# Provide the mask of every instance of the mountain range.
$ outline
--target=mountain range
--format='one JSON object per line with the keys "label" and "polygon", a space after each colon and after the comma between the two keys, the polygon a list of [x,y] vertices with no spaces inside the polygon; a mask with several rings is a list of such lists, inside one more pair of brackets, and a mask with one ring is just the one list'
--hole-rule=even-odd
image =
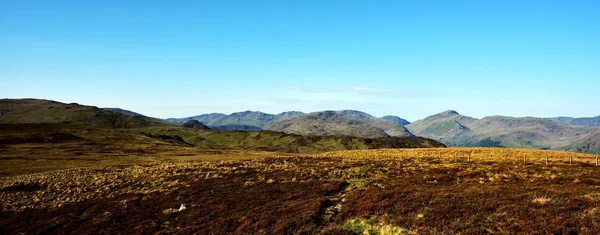
{"label": "mountain range", "polygon": [[396,116],[386,116],[379,118],[363,112],[353,110],[327,111],[306,114],[294,111],[292,115],[273,115],[248,111],[229,115],[221,114],[210,114],[180,119],[167,119],[167,121],[196,119],[202,122],[209,117],[213,117],[212,121],[204,123],[212,128],[221,129],[228,127],[239,130],[248,130],[251,125],[253,130],[263,129],[301,135],[318,136],[338,135],[371,138],[394,136],[420,136],[437,140],[449,146],[478,147],[512,147],[565,150],[594,153],[600,153],[600,128],[599,117],[587,118],[573,118],[569,117],[551,118],[523,117],[491,116],[480,119],[462,115],[456,111],[450,110],[429,116],[411,123],[406,120]]}
{"label": "mountain range", "polygon": [[302,112],[293,111],[281,113],[276,115],[253,111],[245,111],[243,112],[238,112],[228,115],[220,113],[213,113],[183,118],[173,118],[165,119],[166,122],[176,124],[181,124],[191,120],[197,120],[214,129],[227,130],[244,130],[248,131],[253,130],[261,130],[272,123],[285,120],[304,115]]}
{"label": "mountain range", "polygon": [[572,145],[585,145],[587,141],[592,141],[593,135],[590,140],[581,138],[599,130],[600,128],[596,127],[579,126],[561,123],[548,118],[522,117],[491,116],[478,119],[461,115],[455,111],[446,111],[439,114],[430,116],[422,120],[416,121],[406,126],[410,130],[416,135],[435,139],[448,145],[455,146],[511,147],[550,149],[573,149]]}
{"label": "mountain range", "polygon": [[[213,129],[197,120],[190,119],[181,124],[170,124],[163,120],[119,108],[101,108],[73,103],[69,104],[49,100],[29,99],[0,99],[0,151],[7,145],[16,145],[36,143],[47,143],[58,144],[72,142],[80,148],[103,146],[112,149],[108,152],[119,151],[130,151],[143,153],[148,150],[139,146],[146,146],[153,149],[188,147],[213,150],[252,150],[294,153],[314,153],[328,151],[385,148],[416,148],[447,147],[434,140],[421,137],[395,137],[365,138],[354,136],[310,136],[264,130],[252,131],[226,130]],[[231,121],[235,127],[235,120],[241,125],[265,126],[277,119],[288,119],[299,112],[289,112],[279,115],[270,115],[257,112],[240,112],[213,123],[230,125],[224,121]]]}
{"label": "mountain range", "polygon": [[600,126],[600,116],[595,116],[597,117],[578,118],[568,117],[561,117],[549,118],[552,120],[563,124],[567,124],[583,126]]}
{"label": "mountain range", "polygon": [[492,116],[479,119],[463,115],[451,109],[411,123],[406,120],[396,116],[375,117],[363,112],[351,110],[312,112],[307,114],[295,111],[274,114],[270,114],[254,111],[247,111],[228,114],[214,113],[182,118],[159,119],[123,109],[113,108],[100,108],[75,104],[65,104],[53,101],[30,99],[11,100],[5,99],[0,101],[0,124],[23,123],[84,123],[92,125],[115,128],[136,128],[157,125],[182,125],[186,123],[187,127],[200,130],[217,130],[252,131],[265,130],[305,136],[348,136],[366,138],[410,137],[417,136],[434,139],[448,146],[511,147],[564,150],[591,153],[600,153],[600,128],[597,121],[599,117],[585,118],[558,117],[554,118]]}
{"label": "mountain range", "polygon": [[391,137],[408,137],[415,136],[403,126],[395,123],[389,119],[382,119],[374,117],[366,113],[350,110],[344,110],[342,111],[331,111],[317,112],[273,123],[265,128],[268,130],[304,135],[308,135],[327,136],[331,135],[344,136],[354,136],[366,138]]}

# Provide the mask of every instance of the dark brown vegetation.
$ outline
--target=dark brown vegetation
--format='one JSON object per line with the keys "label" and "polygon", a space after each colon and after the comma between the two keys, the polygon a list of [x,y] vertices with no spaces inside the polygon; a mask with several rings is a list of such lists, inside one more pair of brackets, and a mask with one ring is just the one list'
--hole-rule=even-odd
{"label": "dark brown vegetation", "polygon": [[[157,232],[233,234],[307,234],[318,233],[341,234],[364,233],[456,233],[469,234],[492,233],[510,234],[519,233],[570,233],[597,234],[600,230],[600,167],[595,166],[593,155],[576,154],[569,162],[569,153],[545,151],[501,149],[432,149],[428,150],[379,150],[334,152],[310,156],[270,156],[228,161],[161,163],[66,170],[1,178],[0,193],[1,203],[4,209],[0,218],[0,230],[9,233],[150,233]],[[520,154],[531,155],[524,165]],[[545,166],[545,156],[552,156],[551,164]],[[177,211],[181,204],[186,204],[188,209]]]}

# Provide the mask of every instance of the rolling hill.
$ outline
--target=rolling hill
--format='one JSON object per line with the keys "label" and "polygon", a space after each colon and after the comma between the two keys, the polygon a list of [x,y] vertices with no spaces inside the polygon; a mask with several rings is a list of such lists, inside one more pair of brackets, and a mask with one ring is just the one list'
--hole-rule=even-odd
{"label": "rolling hill", "polygon": [[144,118],[138,118],[118,112],[115,112],[91,106],[85,106],[74,103],[68,104],[48,100],[32,99],[0,99],[0,124],[15,124],[38,123],[81,123],[100,127],[123,128],[131,128],[148,126],[158,124],[151,120]]}
{"label": "rolling hill", "polygon": [[312,136],[354,136],[366,138],[374,138],[394,136],[400,137],[402,136],[406,137],[413,136],[407,129],[400,125],[382,121],[368,114],[362,112],[350,110],[345,110],[341,111],[328,111],[311,113],[306,115],[274,123],[266,127],[267,130],[279,131],[289,133]]}

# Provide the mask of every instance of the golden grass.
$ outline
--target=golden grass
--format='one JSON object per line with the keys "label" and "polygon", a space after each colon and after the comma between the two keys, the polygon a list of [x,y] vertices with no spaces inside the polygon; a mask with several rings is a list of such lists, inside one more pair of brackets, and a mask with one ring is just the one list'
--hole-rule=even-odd
{"label": "golden grass", "polygon": [[[115,156],[102,156],[98,153],[90,154],[96,161],[86,162],[53,152],[54,161],[71,162],[75,168],[29,174],[23,170],[18,174],[0,178],[0,205],[13,215],[37,213],[42,214],[53,210],[70,211],[99,199],[98,206],[119,205],[118,209],[111,209],[110,214],[118,214],[122,207],[135,213],[144,210],[150,215],[164,215],[164,218],[143,217],[155,222],[164,219],[173,224],[182,223],[190,228],[189,232],[213,232],[217,229],[223,233],[283,233],[287,231],[314,233],[340,230],[364,234],[463,234],[531,232],[538,231],[545,233],[564,232],[595,233],[600,231],[598,202],[600,202],[600,167],[594,166],[595,155],[539,150],[491,148],[387,149],[330,152],[308,156],[261,152],[235,151],[201,151],[197,149],[175,148],[139,154],[129,154],[121,161]],[[130,207],[137,202],[149,201],[163,204],[152,208]],[[178,213],[173,208],[185,202],[197,205]],[[199,219],[206,221],[195,226],[184,222]],[[22,160],[20,169],[26,169],[32,160]],[[300,213],[292,215],[283,208]],[[522,156],[527,156],[527,164],[523,164]],[[308,194],[312,195],[310,200],[304,201]],[[46,222],[57,215],[50,214]],[[89,220],[84,226],[94,226]],[[121,229],[129,229],[123,222]],[[278,203],[264,206],[274,200]],[[103,215],[104,211],[98,211],[97,216]],[[546,156],[550,165],[545,165]],[[212,210],[220,210],[212,215]]]}
{"label": "golden grass", "polygon": [[532,199],[532,203],[543,205],[545,205],[550,203],[554,200],[546,194],[547,195],[534,195]]}
{"label": "golden grass", "polygon": [[364,150],[350,150],[329,152],[311,155],[321,157],[342,157],[348,159],[380,159],[384,160],[408,158],[420,158],[437,159],[442,163],[464,163],[503,162],[537,164],[545,164],[547,158],[549,164],[577,164],[581,163],[590,164],[595,164],[598,155],[561,151],[529,149],[505,148],[423,148],[421,149],[386,149]]}

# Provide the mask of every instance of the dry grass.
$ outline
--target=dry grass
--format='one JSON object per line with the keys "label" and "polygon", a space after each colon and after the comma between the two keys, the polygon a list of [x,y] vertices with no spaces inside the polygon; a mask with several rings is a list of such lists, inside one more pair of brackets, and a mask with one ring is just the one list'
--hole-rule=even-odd
{"label": "dry grass", "polygon": [[[567,233],[596,234],[600,232],[600,195],[600,168],[589,161],[596,156],[561,152],[514,149],[459,148],[453,149],[376,150],[332,152],[309,156],[291,155],[283,156],[272,153],[250,152],[227,153],[210,151],[205,158],[194,155],[177,157],[179,150],[154,153],[155,162],[139,164],[134,161],[120,166],[106,165],[0,177],[0,230],[12,233],[57,233],[67,231],[77,233],[103,232],[152,233],[157,232],[239,234],[327,233],[336,234],[360,233],[379,234],[460,234]],[[171,213],[183,202],[191,205],[187,210]],[[574,155],[573,165],[559,160]],[[204,161],[220,157],[231,157],[225,161]],[[527,155],[531,161],[523,164],[520,154]],[[552,156],[551,164],[545,166],[545,156]],[[457,164],[455,154],[459,156]]]}
{"label": "dry grass", "polygon": [[531,199],[532,203],[533,203],[541,205],[545,205],[550,203],[554,200],[546,194],[547,195],[537,195],[533,196],[532,201]]}
{"label": "dry grass", "polygon": [[501,148],[425,148],[423,149],[387,149],[365,150],[351,150],[328,152],[314,155],[312,156],[331,157],[342,157],[352,159],[392,159],[413,158],[438,159],[440,163],[450,164],[453,163],[470,163],[503,162],[516,164],[525,162],[527,164],[545,164],[547,158],[551,165],[562,164],[568,164],[572,162],[574,164],[595,164],[595,160],[598,155],[561,151],[554,151],[531,149]]}

